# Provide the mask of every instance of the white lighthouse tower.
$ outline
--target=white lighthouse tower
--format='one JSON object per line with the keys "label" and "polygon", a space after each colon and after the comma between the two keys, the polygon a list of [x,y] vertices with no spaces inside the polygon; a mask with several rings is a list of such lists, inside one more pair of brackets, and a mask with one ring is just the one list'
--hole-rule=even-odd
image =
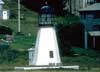
{"label": "white lighthouse tower", "polygon": [[55,29],[53,25],[54,21],[53,18],[54,16],[53,11],[50,7],[49,5],[48,7],[47,1],[44,6],[42,6],[39,17],[39,28],[36,42],[35,47],[35,48],[32,61],[31,61],[30,65],[41,66],[53,66],[60,65],[61,63],[61,61],[59,51],[57,40],[56,35]]}
{"label": "white lighthouse tower", "polygon": [[3,13],[3,6],[4,2],[1,0],[0,1],[0,19],[2,19]]}

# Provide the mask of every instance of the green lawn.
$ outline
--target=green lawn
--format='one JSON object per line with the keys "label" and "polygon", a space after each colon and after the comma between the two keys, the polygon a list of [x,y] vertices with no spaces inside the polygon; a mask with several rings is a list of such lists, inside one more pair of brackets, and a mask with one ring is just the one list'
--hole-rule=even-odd
{"label": "green lawn", "polygon": [[32,70],[28,71],[18,70],[16,71],[0,71],[1,72],[100,72],[99,70]]}
{"label": "green lawn", "polygon": [[[11,44],[11,48],[16,49],[27,49],[31,47],[32,47],[32,45],[35,41],[37,33],[38,25],[37,27],[38,23],[38,20],[37,22],[38,18],[38,14],[36,12],[28,10],[27,8],[26,11],[22,13],[21,12],[21,17],[24,13],[24,19],[21,19],[21,34],[22,32],[23,36],[17,36],[16,34],[18,31],[18,20],[16,15],[16,18],[12,18],[8,20],[0,20],[0,26],[5,26],[11,28],[13,30],[14,40]],[[30,36],[27,35],[31,34],[30,35]]]}
{"label": "green lawn", "polygon": [[82,56],[74,57],[70,57],[66,56],[68,57],[62,57],[63,66],[64,65],[80,65],[82,68],[87,67],[89,68],[94,67],[100,67],[100,62],[95,59],[95,58],[87,56]]}
{"label": "green lawn", "polygon": [[11,48],[13,49],[20,50],[24,49],[22,50],[27,50],[27,49],[32,47],[35,41],[36,37],[34,36],[15,36],[15,38],[13,42],[11,44]]}
{"label": "green lawn", "polygon": [[[31,20],[26,20],[28,19],[24,20],[21,20],[21,32],[27,35],[29,33],[33,34],[31,35],[36,35],[37,29],[37,22],[33,19],[37,16],[33,16],[35,17],[31,18]],[[3,26],[4,26],[8,27],[12,29],[14,33],[18,32],[18,23],[17,19],[11,19],[4,21],[0,21],[0,25]],[[33,21],[32,22],[32,20],[33,20]]]}

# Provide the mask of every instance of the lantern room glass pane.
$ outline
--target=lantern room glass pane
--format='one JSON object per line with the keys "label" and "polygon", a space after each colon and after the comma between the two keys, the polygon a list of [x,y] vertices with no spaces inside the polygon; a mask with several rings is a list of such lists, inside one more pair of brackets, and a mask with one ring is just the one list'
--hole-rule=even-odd
{"label": "lantern room glass pane", "polygon": [[46,24],[51,24],[52,20],[52,19],[51,15],[47,15],[47,21],[48,23]]}
{"label": "lantern room glass pane", "polygon": [[41,17],[43,18],[41,18],[43,23],[44,22],[46,21],[46,15],[42,15]]}
{"label": "lantern room glass pane", "polygon": [[41,16],[40,14],[39,20],[39,24],[52,24],[53,18],[53,16],[49,14],[42,14]]}

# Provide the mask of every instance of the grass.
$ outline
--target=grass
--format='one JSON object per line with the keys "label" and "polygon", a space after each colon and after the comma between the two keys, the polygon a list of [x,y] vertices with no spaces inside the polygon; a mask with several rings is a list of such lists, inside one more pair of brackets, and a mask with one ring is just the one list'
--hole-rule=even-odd
{"label": "grass", "polygon": [[99,70],[68,70],[64,69],[66,70],[32,70],[26,71],[22,70],[18,70],[14,71],[16,70],[11,70],[9,71],[10,70],[6,71],[8,70],[2,71],[0,71],[1,72],[99,72],[100,68]]}
{"label": "grass", "polygon": [[[21,32],[25,34],[31,33],[32,35],[36,35],[37,31],[37,27],[38,23],[37,24],[38,20],[38,14],[37,13],[26,8],[22,5],[21,6],[21,11],[20,9],[21,13],[20,15],[21,17]],[[8,20],[0,20],[0,25],[2,25],[8,27],[12,29],[14,33],[17,32],[18,32],[18,9],[16,8],[18,8],[17,4],[17,0],[9,0],[11,1],[7,0],[4,0],[5,4],[4,3],[4,8],[9,10],[10,12],[10,19]]]}
{"label": "grass", "polygon": [[[17,36],[16,34],[18,31],[18,18],[17,20],[18,17],[16,9],[17,11],[17,5],[16,1],[12,1],[14,0],[10,1],[5,1],[5,6],[3,7],[8,8],[10,9],[10,13],[13,14],[14,12],[14,17],[9,18],[11,19],[5,20],[0,20],[0,24],[1,26],[5,26],[11,28],[13,30],[14,36],[14,40],[11,44],[11,48],[14,49],[20,50],[23,49],[27,49],[31,47],[32,47],[32,45],[35,41],[37,33],[38,26],[37,28],[38,22],[38,14],[36,12],[29,10],[23,6],[21,4],[21,17],[23,17],[21,20],[21,33],[25,35],[21,36]],[[30,33],[31,36],[30,37],[28,36]],[[11,7],[11,8],[8,7],[12,6]],[[13,5],[14,3],[14,7]]]}
{"label": "grass", "polygon": [[[34,17],[33,18],[31,18],[31,20],[21,20],[21,32],[25,34],[31,33],[32,35],[36,35],[36,32],[37,32],[37,22],[34,20]],[[11,28],[15,34],[15,32],[18,32],[18,22],[17,19],[10,19],[5,21],[0,21],[0,25],[5,26]],[[32,21],[33,20],[33,21]]]}
{"label": "grass", "polygon": [[[18,31],[18,16],[17,11],[18,13],[17,6],[17,2],[13,0],[9,1],[9,2],[5,0],[5,4],[4,7],[5,9],[9,9],[10,11],[10,19],[6,20],[0,20],[0,24],[1,26],[5,26],[11,28],[13,30],[14,40],[11,44],[10,42],[10,46],[11,50],[14,50],[18,52],[19,53],[14,53],[19,55],[17,57],[17,58],[10,63],[7,64],[5,60],[3,61],[0,67],[2,68],[2,66],[6,68],[10,66],[14,66],[18,65],[16,66],[28,65],[28,55],[27,57],[28,53],[28,49],[32,47],[35,42],[36,37],[37,33],[38,26],[37,28],[38,22],[38,14],[35,12],[28,9],[21,5],[21,33],[24,35],[16,35],[16,34]],[[30,33],[30,37],[29,35]]]}
{"label": "grass", "polygon": [[78,57],[62,57],[63,66],[64,65],[78,65],[82,68],[86,67],[90,68],[95,67],[100,67],[100,62],[96,61],[95,58],[93,58],[86,56],[80,56]]}
{"label": "grass", "polygon": [[27,49],[32,47],[34,44],[36,37],[34,36],[15,36],[14,42],[11,43],[11,47],[12,49],[21,50],[27,50]]}

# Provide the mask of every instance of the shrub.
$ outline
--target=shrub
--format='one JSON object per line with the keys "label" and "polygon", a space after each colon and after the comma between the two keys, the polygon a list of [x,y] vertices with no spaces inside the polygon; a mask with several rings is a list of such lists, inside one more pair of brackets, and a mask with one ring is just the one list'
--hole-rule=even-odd
{"label": "shrub", "polygon": [[14,50],[11,50],[10,46],[5,44],[1,44],[0,47],[0,64],[4,63],[8,63],[12,62],[17,58],[18,54],[18,52]]}
{"label": "shrub", "polygon": [[8,28],[10,27],[0,26],[0,34],[8,34],[12,35],[12,31],[13,33],[12,29]]}
{"label": "shrub", "polygon": [[74,54],[83,55],[91,57],[99,57],[100,55],[100,53],[97,51],[91,49],[87,49],[74,47],[74,48],[71,49],[71,50]]}
{"label": "shrub", "polygon": [[5,64],[11,65],[15,64],[16,65],[20,64],[20,65],[24,64],[23,65],[27,64],[27,58],[28,60],[27,56],[28,58],[28,52],[26,51],[17,50],[13,50],[9,45],[5,44],[0,44],[0,64],[2,64],[7,65]]}
{"label": "shrub", "polygon": [[70,50],[75,54],[84,55],[85,53],[85,49],[79,48],[74,48],[74,47]]}
{"label": "shrub", "polygon": [[0,34],[0,39],[4,39],[4,35],[2,34]]}
{"label": "shrub", "polygon": [[100,52],[99,51],[91,50],[93,49],[90,49],[86,50],[86,53],[84,53],[88,56],[93,57],[100,57]]}

